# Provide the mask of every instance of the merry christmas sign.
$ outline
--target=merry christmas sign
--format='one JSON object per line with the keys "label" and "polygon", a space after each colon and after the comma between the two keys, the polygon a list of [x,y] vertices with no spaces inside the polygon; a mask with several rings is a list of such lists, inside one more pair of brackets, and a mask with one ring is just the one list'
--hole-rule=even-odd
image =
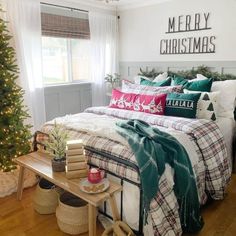
{"label": "merry christmas sign", "polygon": [[[168,20],[167,29],[165,33],[167,38],[160,40],[160,55],[181,54],[196,54],[211,53],[215,53],[215,47],[216,49],[215,42],[216,36],[209,34],[209,31],[212,30],[210,23],[210,15],[209,11],[204,13],[198,13],[191,15],[181,15],[174,17],[169,17]],[[192,35],[191,32],[196,32],[194,31],[199,31],[199,34]],[[171,37],[167,36],[171,34]],[[200,33],[200,31],[204,33]],[[181,36],[177,35],[181,34]]]}

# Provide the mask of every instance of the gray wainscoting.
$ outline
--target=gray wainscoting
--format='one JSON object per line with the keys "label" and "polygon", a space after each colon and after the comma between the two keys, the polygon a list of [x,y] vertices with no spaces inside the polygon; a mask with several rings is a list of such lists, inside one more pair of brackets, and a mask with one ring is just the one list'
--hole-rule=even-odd
{"label": "gray wainscoting", "polygon": [[225,74],[232,74],[236,75],[236,61],[217,61],[213,62],[205,61],[191,61],[173,62],[169,61],[167,62],[120,62],[120,73],[122,77],[123,78],[132,79],[132,77],[138,74],[140,69],[141,68],[145,70],[150,70],[154,68],[155,69],[162,72],[169,71],[176,71],[187,70],[191,69],[196,68],[199,66],[203,65],[207,66],[213,71]]}
{"label": "gray wainscoting", "polygon": [[63,116],[67,114],[75,114],[81,112],[88,107],[92,106],[92,104],[91,83],[81,83],[77,84],[73,84],[63,85],[51,86],[45,87],[44,91],[45,95],[46,120],[48,121],[56,117]]}

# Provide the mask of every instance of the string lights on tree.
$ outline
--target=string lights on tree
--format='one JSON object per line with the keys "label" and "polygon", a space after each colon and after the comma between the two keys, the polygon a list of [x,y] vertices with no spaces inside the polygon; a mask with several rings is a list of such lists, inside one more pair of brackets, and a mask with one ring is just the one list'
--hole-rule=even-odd
{"label": "string lights on tree", "polygon": [[13,159],[21,155],[26,154],[30,151],[30,139],[31,135],[30,131],[31,125],[25,125],[24,122],[29,116],[26,108],[23,104],[23,90],[17,85],[16,81],[19,73],[15,58],[15,53],[14,48],[10,46],[10,41],[11,37],[8,31],[6,22],[2,19],[0,19],[0,170],[5,172],[10,171],[16,168]]}

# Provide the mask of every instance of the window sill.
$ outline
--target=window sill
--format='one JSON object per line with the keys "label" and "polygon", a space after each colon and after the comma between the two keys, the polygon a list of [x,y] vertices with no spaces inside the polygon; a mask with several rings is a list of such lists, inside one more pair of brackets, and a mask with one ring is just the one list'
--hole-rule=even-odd
{"label": "window sill", "polygon": [[66,83],[50,84],[46,84],[43,86],[44,88],[57,87],[64,87],[68,86],[68,87],[76,85],[84,85],[89,84],[89,85],[93,83],[92,81],[81,81],[79,82],[74,82]]}

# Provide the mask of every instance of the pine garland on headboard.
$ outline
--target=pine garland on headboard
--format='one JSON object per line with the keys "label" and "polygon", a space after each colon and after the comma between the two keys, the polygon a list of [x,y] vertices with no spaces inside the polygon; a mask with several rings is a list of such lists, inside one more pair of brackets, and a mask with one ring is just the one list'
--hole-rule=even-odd
{"label": "pine garland on headboard", "polygon": [[[231,80],[236,80],[236,76],[231,74],[221,74],[217,72],[212,72],[209,67],[205,66],[199,66],[198,68],[184,71],[180,71],[176,72],[168,71],[168,75],[171,76],[172,76],[176,75],[181,76],[187,79],[195,79],[197,74],[201,74],[209,78],[213,78],[215,82],[216,81]],[[145,71],[140,68],[140,72],[138,75],[146,76],[146,77],[155,79],[154,78],[159,74],[163,72],[159,72],[154,69],[153,69],[150,71],[147,70]]]}

